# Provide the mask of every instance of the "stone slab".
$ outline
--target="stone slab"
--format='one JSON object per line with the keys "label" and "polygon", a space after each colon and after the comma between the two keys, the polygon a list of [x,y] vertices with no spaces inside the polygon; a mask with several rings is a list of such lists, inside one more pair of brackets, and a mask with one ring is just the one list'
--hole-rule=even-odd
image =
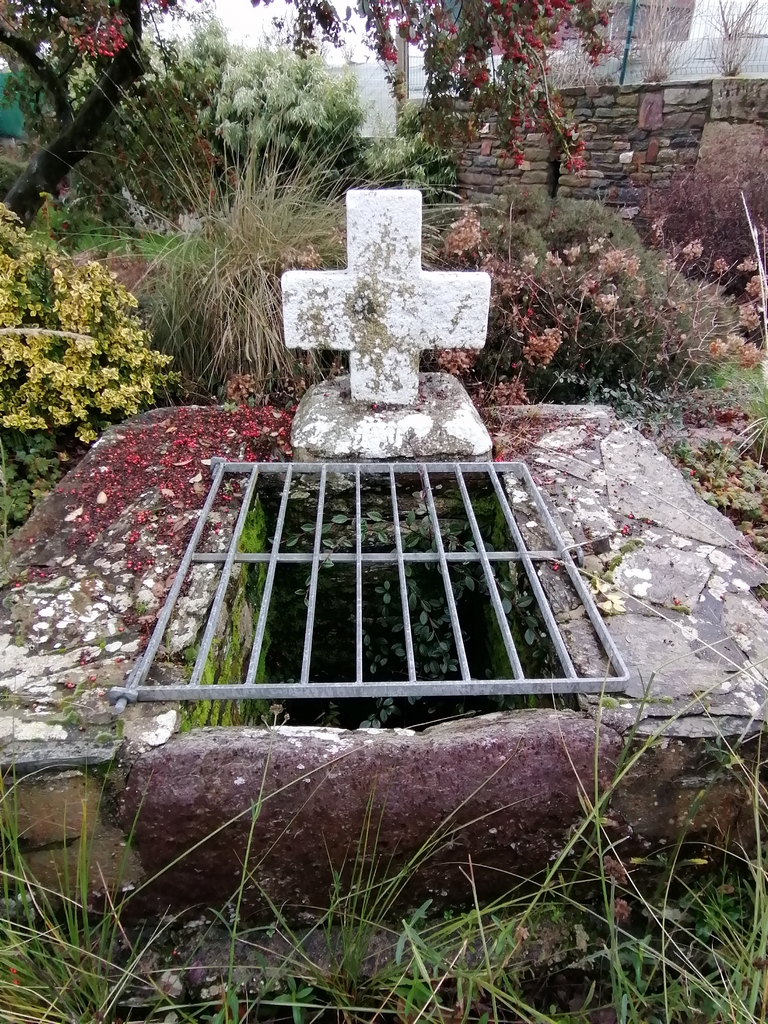
{"label": "stone slab", "polygon": [[[515,419],[535,421],[546,414],[548,431],[538,437],[528,456],[534,476],[551,502],[551,508],[565,536],[574,539],[574,555],[585,549],[584,567],[615,642],[634,675],[625,697],[611,697],[610,723],[624,733],[636,726],[639,736],[658,732],[692,739],[723,734],[739,737],[765,720],[767,706],[768,612],[753,590],[767,579],[766,569],[733,525],[697,496],[683,476],[656,447],[629,428],[619,429],[613,416],[583,416],[581,423],[588,431],[576,429],[577,409],[558,419],[555,407],[522,410]],[[579,666],[600,672],[599,652],[590,649],[589,632],[579,620],[559,622],[568,643],[574,645]],[[585,707],[599,706],[599,699],[582,698]]]}
{"label": "stone slab", "polygon": [[90,779],[81,771],[73,770],[56,774],[46,773],[41,778],[28,777],[15,785],[12,800],[3,803],[2,811],[5,815],[13,802],[19,838],[24,842],[26,848],[38,848],[71,840],[84,834],[91,835],[98,820],[98,807],[101,787],[98,780]]}
{"label": "stone slab", "polygon": [[723,599],[723,620],[725,628],[732,637],[743,653],[750,661],[754,669],[758,673],[768,682],[768,613],[764,606],[757,604],[751,594],[726,594]]}
{"label": "stone slab", "polygon": [[317,385],[308,391],[301,401],[294,420],[292,432],[292,447],[296,461],[375,461],[380,460],[475,461],[489,458],[492,450],[491,438],[466,391],[457,379],[447,374],[421,374],[417,400],[412,408],[380,407],[352,401],[348,378],[344,377]]}
{"label": "stone slab", "polygon": [[[642,837],[645,847],[672,844],[684,832],[692,839],[707,835],[713,837],[716,846],[722,847],[740,840],[747,845],[754,834],[750,823],[751,801],[744,799],[744,785],[736,773],[714,769],[711,751],[703,744],[698,746],[687,741],[681,728],[681,736],[674,738],[666,736],[658,742],[651,744],[630,770],[611,800],[610,817],[630,825],[634,833]],[[724,734],[728,734],[727,726],[723,726]]]}
{"label": "stone slab", "polygon": [[[331,866],[351,865],[369,814],[378,840],[364,852],[392,873],[425,847],[432,850],[417,879],[418,900],[431,895],[441,905],[465,901],[471,894],[465,871],[470,855],[481,900],[509,887],[509,875],[541,867],[561,850],[570,829],[582,816],[581,787],[595,792],[595,743],[599,743],[599,785],[610,779],[622,740],[608,728],[597,734],[593,723],[573,712],[509,712],[433,727],[417,734],[407,730],[348,731],[328,728],[206,729],[188,733],[138,759],[128,777],[122,812],[124,828],[135,824],[132,844],[149,876],[170,865],[187,850],[189,854],[163,874],[159,884],[165,906],[186,906],[203,900],[224,901],[236,890],[249,834],[261,889],[276,903],[309,908],[323,901],[332,881]],[[266,911],[263,899],[247,886],[244,912]],[[252,826],[251,806],[262,794],[261,812]],[[199,842],[220,827],[207,843]]]}
{"label": "stone slab", "polygon": [[724,78],[714,81],[711,112],[712,120],[726,119],[733,121],[759,122],[768,125],[768,82],[763,78]]}
{"label": "stone slab", "polygon": [[670,608],[683,607],[689,609],[696,604],[713,571],[713,567],[707,560],[705,555],[672,548],[664,548],[652,545],[645,546],[628,554],[613,571],[614,582],[635,597],[641,597],[654,604]]}
{"label": "stone slab", "polygon": [[659,735],[684,735],[691,739],[730,734],[737,745],[739,735],[747,735],[765,721],[768,704],[768,681],[764,666],[752,663],[739,646],[728,642],[721,622],[714,622],[699,614],[690,616],[660,613],[655,617],[630,612],[609,618],[608,627],[616,643],[636,673],[637,682],[631,693],[642,702],[618,698],[607,722],[619,730],[634,728],[638,736]]}
{"label": "stone slab", "polygon": [[638,124],[639,128],[652,130],[660,128],[663,122],[663,109],[664,103],[662,94],[658,92],[646,93],[643,97],[639,107]]}
{"label": "stone slab", "polygon": [[680,535],[722,547],[733,546],[740,549],[744,543],[743,538],[727,518],[699,498],[691,486],[653,444],[631,427],[614,431],[600,443],[611,507],[618,512],[648,519]]}
{"label": "stone slab", "polygon": [[709,101],[711,94],[711,90],[709,86],[685,86],[670,86],[664,89],[663,97],[664,99],[664,106],[700,106],[705,104]]}
{"label": "stone slab", "polygon": [[108,737],[105,733],[103,742],[98,742],[98,736],[84,738],[76,729],[69,730],[61,740],[51,742],[17,739],[4,743],[0,749],[0,771],[13,770],[17,776],[36,773],[47,769],[106,766],[114,761],[123,743],[113,735],[114,726]]}

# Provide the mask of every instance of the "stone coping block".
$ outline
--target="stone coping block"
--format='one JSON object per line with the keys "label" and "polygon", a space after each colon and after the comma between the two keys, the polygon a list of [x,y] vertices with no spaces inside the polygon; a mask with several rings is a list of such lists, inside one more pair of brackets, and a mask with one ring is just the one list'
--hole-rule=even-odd
{"label": "stone coping block", "polygon": [[[325,898],[332,881],[331,866],[351,868],[368,819],[372,824],[361,855],[394,873],[426,849],[430,854],[417,882],[419,893],[433,894],[441,905],[465,901],[471,895],[466,873],[469,856],[479,866],[477,884],[485,897],[510,885],[504,872],[537,870],[560,851],[582,810],[581,792],[594,792],[597,742],[598,786],[607,784],[623,745],[618,733],[606,728],[596,737],[595,724],[572,712],[504,712],[474,720],[438,725],[419,733],[407,729],[350,731],[333,728],[199,729],[137,759],[121,800],[123,828],[133,828],[133,841],[148,877],[182,859],[158,880],[165,903],[181,907],[201,896],[224,902],[236,890],[249,833],[260,890],[246,888],[246,913],[266,910],[264,895],[277,903],[309,910]],[[260,812],[252,816],[252,809],[261,799]]]}
{"label": "stone coping block", "polygon": [[626,857],[645,854],[651,844],[667,843],[686,829],[691,838],[749,837],[749,809],[738,777],[718,776],[706,751],[681,741],[649,745],[648,751],[625,771],[619,765],[624,743],[619,731],[574,712],[539,709],[491,714],[478,719],[436,725],[418,734],[408,729],[351,731],[333,728],[198,729],[144,754],[135,762],[120,801],[123,829],[132,829],[134,848],[150,881],[146,894],[166,907],[182,908],[201,901],[219,905],[236,893],[249,842],[252,883],[245,887],[242,914],[268,919],[271,900],[295,920],[309,919],[327,901],[336,868],[347,881],[360,857],[366,873],[405,871],[401,910],[431,897],[435,908],[467,904],[474,886],[481,903],[505,892],[519,878],[535,874],[560,855],[584,815],[583,797],[614,787],[607,830]]}
{"label": "stone coping block", "polygon": [[377,461],[381,460],[474,461],[489,459],[492,448],[491,438],[465,389],[457,379],[447,374],[428,373],[420,375],[418,395],[412,408],[370,405],[351,401],[349,378],[343,377],[316,385],[302,399],[293,422],[292,447],[296,461]]}
{"label": "stone coping block", "polygon": [[768,125],[768,81],[764,78],[724,78],[714,81],[711,114],[712,120],[728,120],[736,122],[749,122]]}

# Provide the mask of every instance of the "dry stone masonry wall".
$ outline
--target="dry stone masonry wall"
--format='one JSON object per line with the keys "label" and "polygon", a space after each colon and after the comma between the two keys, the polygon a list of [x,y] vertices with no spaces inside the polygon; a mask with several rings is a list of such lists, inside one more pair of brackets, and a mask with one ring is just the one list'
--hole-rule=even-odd
{"label": "dry stone masonry wall", "polygon": [[592,86],[562,90],[563,105],[575,116],[585,140],[584,169],[574,174],[561,169],[545,135],[537,133],[528,134],[521,165],[507,155],[493,128],[465,150],[460,160],[459,183],[468,199],[478,202],[499,193],[511,184],[548,190],[554,196],[579,199],[596,199],[630,208],[640,205],[646,188],[667,185],[676,171],[695,167],[708,126],[718,124],[748,124],[768,127],[768,79],[719,79],[666,85]]}

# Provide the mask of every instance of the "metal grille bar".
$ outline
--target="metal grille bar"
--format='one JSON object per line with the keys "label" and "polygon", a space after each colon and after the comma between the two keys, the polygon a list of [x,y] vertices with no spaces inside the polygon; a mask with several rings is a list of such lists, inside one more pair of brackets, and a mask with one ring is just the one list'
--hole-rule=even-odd
{"label": "metal grille bar", "polygon": [[[567,676],[576,676],[576,672],[566,648],[537,575],[527,551],[524,541],[504,491],[496,474],[491,472],[490,477],[497,497],[500,503],[507,526],[518,548],[522,562],[540,608],[543,612],[548,632],[553,642],[562,666]],[[531,479],[531,484],[538,498],[538,492]],[[554,523],[549,519],[553,531],[557,532]],[[560,550],[566,551],[561,541]]]}
{"label": "metal grille bar", "polygon": [[426,466],[422,463],[419,467],[419,472],[424,490],[433,532],[433,539],[439,558],[439,570],[441,575],[446,596],[450,619],[461,673],[462,681],[467,682],[471,679],[462,632],[445,554],[440,527],[435,507],[434,498]]}
{"label": "metal grille bar", "polygon": [[[279,699],[299,697],[334,698],[349,696],[445,696],[622,691],[630,675],[555,525],[547,506],[524,463],[396,463],[320,464],[227,462],[214,458],[212,484],[149,644],[124,685],[109,692],[118,710],[133,701]],[[253,641],[242,683],[203,686],[202,679],[235,566],[266,565]],[[321,681],[312,677],[320,568],[354,563],[354,681]],[[276,576],[279,565],[307,566],[310,571],[306,601],[307,613],[298,682],[258,681]],[[186,579],[197,564],[219,567],[219,578],[188,685],[154,685],[150,671],[168,630],[173,628],[173,613]],[[364,658],[364,569],[390,565],[397,570],[397,597],[401,608],[407,678],[374,681],[366,678]],[[408,588],[408,565],[434,566],[442,582],[459,677],[439,680],[419,678]],[[479,565],[513,678],[473,679],[450,571],[457,565]],[[528,678],[507,612],[495,567],[520,562],[562,673],[552,678]],[[579,676],[548,599],[536,565],[557,562],[562,567],[585,610],[609,667],[603,676]],[[242,477],[242,502],[226,551],[197,551],[225,474]],[[254,496],[281,475],[283,480],[270,551],[252,553],[238,550]],[[297,479],[309,480],[316,504],[311,551],[286,550],[286,526]],[[431,551],[414,551],[405,547],[397,485],[410,480],[418,486],[428,520]],[[384,535],[391,550],[363,550],[364,487],[369,482],[388,490],[392,521]],[[439,481],[457,495],[473,541],[465,550],[446,550],[435,493]],[[469,489],[478,482],[496,501],[513,546],[508,550],[494,550],[484,538]],[[354,532],[354,550],[325,550],[324,531],[329,493],[336,501],[352,489],[353,495],[346,499]],[[528,549],[506,490],[509,480],[522,487],[548,540],[546,548]]]}
{"label": "metal grille bar", "polygon": [[493,570],[480,531],[468,491],[462,475],[457,469],[456,475],[462,499],[469,521],[475,544],[481,560],[493,607],[502,635],[515,680],[524,678],[524,673],[502,604],[502,600]]}
{"label": "metal grille bar", "polygon": [[258,477],[258,465],[252,468],[243,497],[235,529],[228,550],[202,640],[200,644],[190,680],[190,687],[200,686],[221,611],[232,572],[239,542],[251,504]]}
{"label": "metal grille bar", "polygon": [[272,551],[268,556],[269,561],[254,639],[245,680],[246,685],[254,685],[261,655],[271,597],[278,560],[278,556],[286,515],[292,479],[292,465],[289,464],[286,474],[276,526]]}
{"label": "metal grille bar", "polygon": [[[390,484],[397,558],[398,562],[398,578],[404,627],[404,633],[409,682],[416,683],[416,675],[414,651],[405,571],[404,556],[399,518],[399,511],[396,490],[396,485],[394,469],[390,466]],[[358,529],[358,547],[360,542],[360,533]]]}
{"label": "metal grille bar", "polygon": [[[486,551],[484,557],[480,552],[470,550],[462,552],[444,551],[444,557],[447,562],[465,562],[482,561],[485,556],[491,561],[522,561],[522,556],[519,552],[496,551]],[[437,552],[421,552],[403,551],[402,558],[405,563],[438,563],[442,560]],[[280,552],[279,563],[311,564],[314,556],[312,552]],[[235,557],[235,563],[272,563],[272,553],[258,553],[238,552]],[[192,559],[192,563],[207,564],[226,562],[227,552],[195,553]],[[356,553],[336,551],[324,552],[324,560],[336,563],[354,563],[358,560]],[[378,552],[360,552],[361,563],[391,563],[393,559],[391,554]],[[533,561],[549,561],[556,560],[560,557],[553,549],[534,552],[529,552],[528,557]]]}
{"label": "metal grille bar", "polygon": [[356,682],[362,685],[363,677],[363,604],[362,581],[362,517],[360,468],[355,467],[355,520],[356,548],[355,552],[356,566],[356,594],[355,609],[356,631]]}

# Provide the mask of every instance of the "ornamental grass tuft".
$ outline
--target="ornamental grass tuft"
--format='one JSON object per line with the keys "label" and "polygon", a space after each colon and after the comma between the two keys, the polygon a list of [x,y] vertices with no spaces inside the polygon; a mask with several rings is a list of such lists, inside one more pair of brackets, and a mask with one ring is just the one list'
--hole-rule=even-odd
{"label": "ornamental grass tuft", "polygon": [[191,194],[189,206],[197,212],[193,229],[174,234],[152,263],[145,285],[151,326],[157,348],[173,356],[177,367],[190,388],[222,393],[230,377],[248,375],[256,392],[312,377],[314,362],[299,363],[283,343],[280,277],[284,270],[342,266],[344,257],[343,206],[327,166],[319,164],[286,170],[281,163],[252,154],[243,172],[229,175],[228,187],[211,188],[209,195]]}

